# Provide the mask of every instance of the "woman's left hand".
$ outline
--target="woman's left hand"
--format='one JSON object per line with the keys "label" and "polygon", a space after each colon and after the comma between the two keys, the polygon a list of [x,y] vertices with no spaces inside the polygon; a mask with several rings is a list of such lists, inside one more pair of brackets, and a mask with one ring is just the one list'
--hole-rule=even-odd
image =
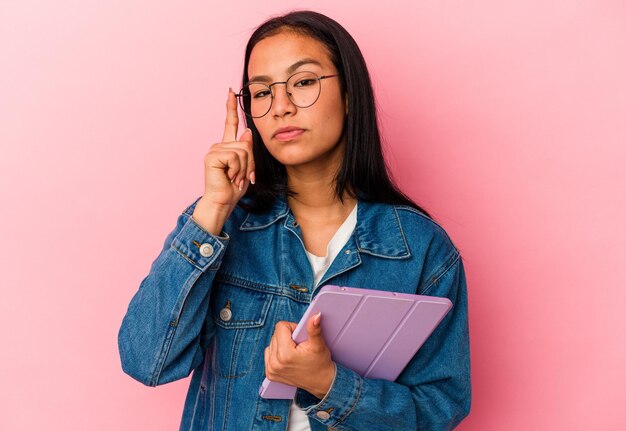
{"label": "woman's left hand", "polygon": [[269,380],[302,388],[318,398],[323,398],[330,388],[335,375],[335,366],[323,337],[320,322],[321,314],[319,313],[309,319],[306,326],[308,337],[307,341],[297,344],[292,339],[292,334],[298,324],[292,322],[280,321],[276,325],[270,344],[265,350],[265,370],[266,376]]}

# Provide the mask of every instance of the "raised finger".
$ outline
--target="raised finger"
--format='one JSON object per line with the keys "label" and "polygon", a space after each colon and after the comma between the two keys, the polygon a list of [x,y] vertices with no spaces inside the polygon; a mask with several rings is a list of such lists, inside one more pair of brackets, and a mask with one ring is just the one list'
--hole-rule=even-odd
{"label": "raised finger", "polygon": [[228,96],[226,106],[226,114],[225,127],[222,142],[227,142],[236,141],[236,139],[238,124],[237,102],[235,94],[230,87],[229,89]]}

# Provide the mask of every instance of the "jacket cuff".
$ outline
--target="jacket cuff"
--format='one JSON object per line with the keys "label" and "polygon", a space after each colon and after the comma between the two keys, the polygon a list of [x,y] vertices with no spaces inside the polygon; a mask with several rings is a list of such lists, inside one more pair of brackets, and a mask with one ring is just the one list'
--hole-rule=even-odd
{"label": "jacket cuff", "polygon": [[203,228],[190,216],[181,230],[172,241],[172,247],[181,254],[184,258],[201,271],[212,270],[217,270],[220,265],[226,248],[230,238],[223,230],[220,236],[214,235]]}
{"label": "jacket cuff", "polygon": [[296,392],[296,404],[302,408],[308,416],[327,426],[333,427],[339,423],[343,422],[352,412],[355,408],[359,400],[363,387],[363,379],[354,371],[335,362],[336,371],[334,379],[328,392],[321,400],[308,392],[298,388]]}

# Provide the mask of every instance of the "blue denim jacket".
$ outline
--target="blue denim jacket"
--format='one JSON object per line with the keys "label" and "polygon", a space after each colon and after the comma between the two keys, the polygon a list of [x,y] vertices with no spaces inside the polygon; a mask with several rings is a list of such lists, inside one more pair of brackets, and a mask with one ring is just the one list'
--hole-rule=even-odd
{"label": "blue denim jacket", "polygon": [[[313,273],[306,255],[300,228],[283,197],[268,211],[256,215],[236,206],[219,237],[207,232],[191,218],[197,200],[179,216],[174,230],[167,236],[163,248],[130,303],[119,332],[119,348],[123,370],[144,385],[156,386],[186,377],[193,372],[182,415],[181,430],[286,430],[290,400],[268,400],[259,397],[258,390],[264,378],[264,348],[269,344],[276,322],[284,320],[297,322],[319,289],[313,287]],[[359,201],[355,230],[318,285],[331,284],[448,297],[454,306],[395,382],[365,378],[338,364],[331,388],[322,400],[301,389],[297,391],[296,402],[308,415],[312,431],[325,430],[329,427],[339,430],[451,430],[469,413],[471,394],[466,280],[461,256],[443,228],[414,208]]]}

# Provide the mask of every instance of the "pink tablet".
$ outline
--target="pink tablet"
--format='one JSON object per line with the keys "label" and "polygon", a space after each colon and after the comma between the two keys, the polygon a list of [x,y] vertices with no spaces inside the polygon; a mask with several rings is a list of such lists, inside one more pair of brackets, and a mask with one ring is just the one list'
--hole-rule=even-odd
{"label": "pink tablet", "polygon": [[[331,285],[325,285],[311,303],[293,333],[292,338],[297,344],[307,340],[306,322],[310,316],[322,311],[321,323],[323,336],[334,361],[355,371],[363,377],[384,379],[392,381],[396,379],[418,350],[452,307],[451,301],[446,298]],[[292,399],[297,388],[265,379],[259,391],[261,397],[273,399]]]}

